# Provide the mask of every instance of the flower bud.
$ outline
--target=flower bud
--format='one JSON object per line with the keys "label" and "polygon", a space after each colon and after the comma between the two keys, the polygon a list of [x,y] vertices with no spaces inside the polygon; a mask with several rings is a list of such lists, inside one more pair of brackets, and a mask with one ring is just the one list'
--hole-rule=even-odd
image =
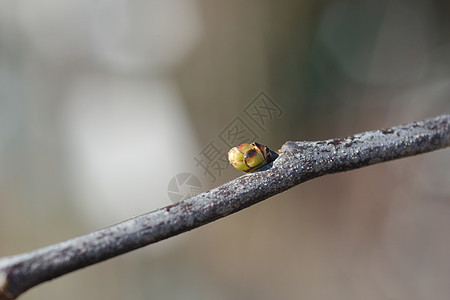
{"label": "flower bud", "polygon": [[272,156],[269,149],[265,146],[257,143],[252,143],[250,144],[242,144],[238,146],[231,149],[228,153],[228,157],[231,164],[237,169],[242,170],[246,172],[251,172],[262,167],[273,160]]}

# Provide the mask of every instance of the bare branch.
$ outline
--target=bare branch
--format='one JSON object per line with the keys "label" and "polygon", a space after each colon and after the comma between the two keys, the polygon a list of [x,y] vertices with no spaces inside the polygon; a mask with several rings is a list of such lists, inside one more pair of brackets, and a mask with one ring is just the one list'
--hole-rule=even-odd
{"label": "bare branch", "polygon": [[391,128],[367,132],[347,137],[314,142],[286,142],[280,150],[281,155],[272,163],[255,173],[247,174],[216,188],[176,204],[159,209],[96,232],[27,253],[0,259],[0,299],[13,299],[32,287],[67,273],[102,261],[193,229],[243,209],[310,179],[328,174],[350,170],[381,162],[414,155],[448,147],[450,143],[450,115],[443,115],[438,117]]}

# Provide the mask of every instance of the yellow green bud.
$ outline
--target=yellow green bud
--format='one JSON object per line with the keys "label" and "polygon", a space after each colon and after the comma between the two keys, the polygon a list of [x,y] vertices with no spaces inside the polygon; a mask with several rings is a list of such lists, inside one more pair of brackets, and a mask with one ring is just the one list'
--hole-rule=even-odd
{"label": "yellow green bud", "polygon": [[246,172],[251,172],[265,165],[273,160],[272,156],[269,149],[265,146],[256,143],[250,144],[242,144],[238,146],[231,149],[228,153],[228,157],[231,164],[237,169],[242,170]]}

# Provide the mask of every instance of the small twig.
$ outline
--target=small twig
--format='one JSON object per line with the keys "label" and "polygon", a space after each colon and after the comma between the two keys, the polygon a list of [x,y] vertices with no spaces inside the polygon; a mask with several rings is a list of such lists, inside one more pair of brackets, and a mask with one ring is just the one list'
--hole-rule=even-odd
{"label": "small twig", "polygon": [[181,202],[134,218],[102,230],[37,250],[23,254],[0,259],[0,299],[14,299],[27,290],[41,283],[78,269],[85,267],[190,230],[228,215],[234,213],[310,179],[328,174],[350,170],[381,162],[414,155],[448,147],[450,143],[450,115],[443,115],[438,117],[391,128],[367,132],[347,137],[315,142],[286,142],[280,150],[281,155],[272,163],[255,173],[247,174],[216,188]]}

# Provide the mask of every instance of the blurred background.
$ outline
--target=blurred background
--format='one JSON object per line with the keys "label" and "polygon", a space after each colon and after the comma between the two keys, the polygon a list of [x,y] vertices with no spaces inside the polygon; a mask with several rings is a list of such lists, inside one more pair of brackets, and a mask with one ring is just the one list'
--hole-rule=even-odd
{"label": "blurred background", "polygon": [[[0,0],[0,257],[17,254],[85,234],[172,203],[168,195],[168,184],[177,174],[188,173],[201,182],[201,189],[207,190],[243,174],[235,170],[213,168],[212,154],[217,162],[226,157],[231,129],[246,128],[258,141],[276,151],[287,140],[315,140],[337,137],[423,119],[450,111],[450,2],[444,0],[282,1],[129,1],[123,0],[71,1],[51,0],[17,1]],[[450,271],[450,148],[423,155],[315,179],[236,214],[190,232],[53,280],[26,292],[21,299],[419,299],[448,299]],[[262,101],[280,109],[265,117],[263,126],[249,111],[259,108]]]}

